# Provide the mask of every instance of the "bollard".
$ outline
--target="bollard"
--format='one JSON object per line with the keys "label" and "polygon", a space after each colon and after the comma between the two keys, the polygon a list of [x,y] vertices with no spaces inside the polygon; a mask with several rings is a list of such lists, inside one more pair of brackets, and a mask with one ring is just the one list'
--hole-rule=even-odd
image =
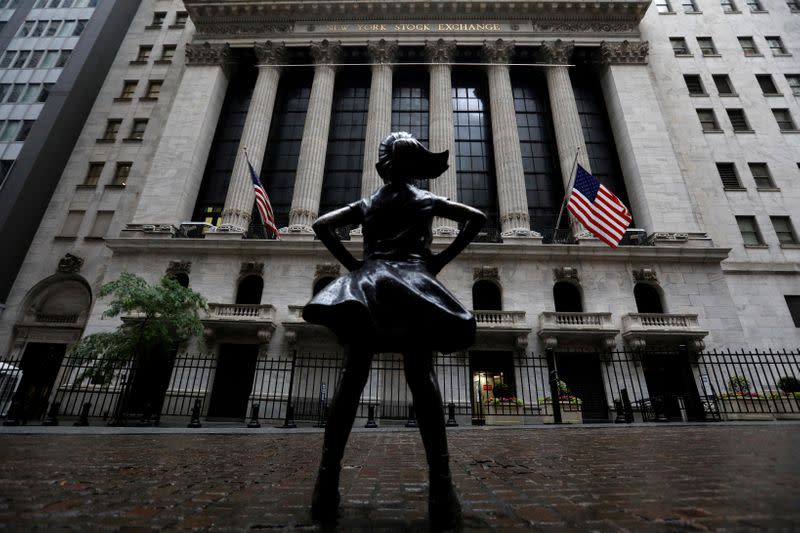
{"label": "bollard", "polygon": [[455,419],[455,404],[451,401],[448,405],[448,418],[446,422],[446,427],[454,427],[459,425]]}
{"label": "bollard", "polygon": [[202,426],[200,421],[201,403],[201,399],[196,399],[191,413],[191,417],[190,422],[187,426],[189,428],[201,428]]}
{"label": "bollard", "polygon": [[91,402],[85,402],[82,407],[79,417],[78,421],[74,422],[73,426],[89,426],[88,416],[91,408]]}
{"label": "bollard", "polygon": [[633,409],[629,397],[627,389],[623,388],[620,392],[622,402],[623,406],[625,421],[627,423],[632,423],[634,420]]}
{"label": "bollard", "polygon": [[625,423],[626,421],[623,404],[621,400],[614,400],[613,402],[615,407],[616,415],[614,423]]}
{"label": "bollard", "polygon": [[553,424],[562,424],[561,404],[560,400],[559,379],[554,351],[551,347],[546,350],[546,357],[550,378],[551,404],[553,415]]}
{"label": "bollard", "polygon": [[7,414],[6,420],[3,422],[3,426],[19,426],[20,424],[19,417],[20,419],[20,413],[22,406],[21,402],[17,400],[12,401],[11,405]]}
{"label": "bollard", "polygon": [[60,402],[53,401],[51,404],[46,417],[43,422],[43,426],[55,426],[59,425],[58,417],[58,413],[60,406]]}
{"label": "bollard", "polygon": [[259,403],[253,403],[251,406],[251,418],[247,425],[248,428],[260,428],[261,425],[258,420],[259,417],[260,405]]}
{"label": "bollard", "polygon": [[375,421],[375,407],[371,404],[368,408],[368,419],[364,427],[367,428],[377,428],[378,426]]}
{"label": "bollard", "polygon": [[413,405],[409,405],[408,409],[409,417],[405,425],[405,427],[418,427],[414,409]]}
{"label": "bollard", "polygon": [[291,429],[297,427],[294,420],[293,415],[293,407],[290,403],[287,404],[285,420],[282,427]]}

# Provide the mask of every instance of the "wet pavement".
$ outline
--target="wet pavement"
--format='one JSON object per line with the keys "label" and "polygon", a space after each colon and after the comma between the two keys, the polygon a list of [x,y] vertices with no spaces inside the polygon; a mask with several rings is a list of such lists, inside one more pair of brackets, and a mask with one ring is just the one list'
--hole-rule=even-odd
{"label": "wet pavement", "polygon": [[[464,530],[589,531],[800,531],[800,424],[793,423],[577,427],[455,428],[449,434],[454,476],[465,512]],[[281,530],[321,530],[306,513],[323,436],[320,431],[183,432],[94,429],[42,428],[31,430],[5,428],[0,433],[0,526],[16,530],[70,528],[87,531],[158,529]],[[352,434],[342,469],[342,517],[336,531],[396,530],[428,531],[426,514],[427,482],[421,442],[415,430],[359,430]]]}

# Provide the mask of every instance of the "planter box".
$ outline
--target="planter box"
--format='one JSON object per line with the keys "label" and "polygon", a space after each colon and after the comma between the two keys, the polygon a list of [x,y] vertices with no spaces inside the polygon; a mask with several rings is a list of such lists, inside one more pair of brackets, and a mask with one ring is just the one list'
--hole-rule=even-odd
{"label": "planter box", "polygon": [[[578,404],[567,402],[560,402],[561,417],[564,424],[582,424],[582,406]],[[550,403],[545,403],[543,407],[544,419],[544,423],[554,423],[554,417],[552,411],[552,407]]]}
{"label": "planter box", "polygon": [[772,400],[756,398],[724,398],[717,401],[721,416],[723,420],[773,420],[775,417],[772,411]]}

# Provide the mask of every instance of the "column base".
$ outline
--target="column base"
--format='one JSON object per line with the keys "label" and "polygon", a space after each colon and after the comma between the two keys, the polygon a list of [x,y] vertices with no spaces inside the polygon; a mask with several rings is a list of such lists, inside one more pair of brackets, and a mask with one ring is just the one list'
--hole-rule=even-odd
{"label": "column base", "polygon": [[221,232],[217,231],[218,232],[211,232],[206,234],[205,237],[206,240],[241,240],[245,238],[245,233],[242,231],[225,231]]}
{"label": "column base", "polygon": [[307,232],[296,229],[296,226],[291,228],[280,228],[279,232],[280,234],[281,240],[292,242],[304,242],[313,241],[315,236],[314,232],[309,227]]}
{"label": "column base", "polygon": [[506,235],[505,234],[501,235],[502,242],[507,244],[522,245],[528,246],[541,244],[543,240],[542,236],[536,232],[529,230],[527,235],[523,234],[513,233]]}
{"label": "column base", "polygon": [[132,238],[163,239],[170,239],[174,237],[177,231],[177,230],[172,224],[128,224],[122,231],[122,235]]}

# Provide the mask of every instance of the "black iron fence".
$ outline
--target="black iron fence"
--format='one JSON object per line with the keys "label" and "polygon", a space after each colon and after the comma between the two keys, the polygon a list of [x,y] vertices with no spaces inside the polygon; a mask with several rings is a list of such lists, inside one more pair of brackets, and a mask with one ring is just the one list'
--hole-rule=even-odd
{"label": "black iron fence", "polygon": [[[509,364],[500,373],[490,355],[483,359],[480,352],[438,355],[434,362],[448,424],[524,424],[547,423],[687,421],[800,419],[800,353],[783,351],[711,352],[692,354],[683,349],[669,352],[553,352],[544,354],[508,355]],[[92,364],[66,356],[54,383],[42,385],[23,373],[21,361],[0,363],[0,414],[5,424],[73,422],[77,424],[164,425],[198,425],[211,421],[292,426],[297,424],[324,425],[342,367],[340,354],[300,353],[256,357],[252,367],[232,367],[220,364],[220,356],[205,354],[181,354],[155,365],[119,364],[109,382],[94,381],[87,373]],[[406,383],[400,355],[384,354],[375,357],[357,414],[366,425],[414,424],[411,394]],[[33,419],[27,403],[33,392],[44,394],[50,406],[46,413]]]}

